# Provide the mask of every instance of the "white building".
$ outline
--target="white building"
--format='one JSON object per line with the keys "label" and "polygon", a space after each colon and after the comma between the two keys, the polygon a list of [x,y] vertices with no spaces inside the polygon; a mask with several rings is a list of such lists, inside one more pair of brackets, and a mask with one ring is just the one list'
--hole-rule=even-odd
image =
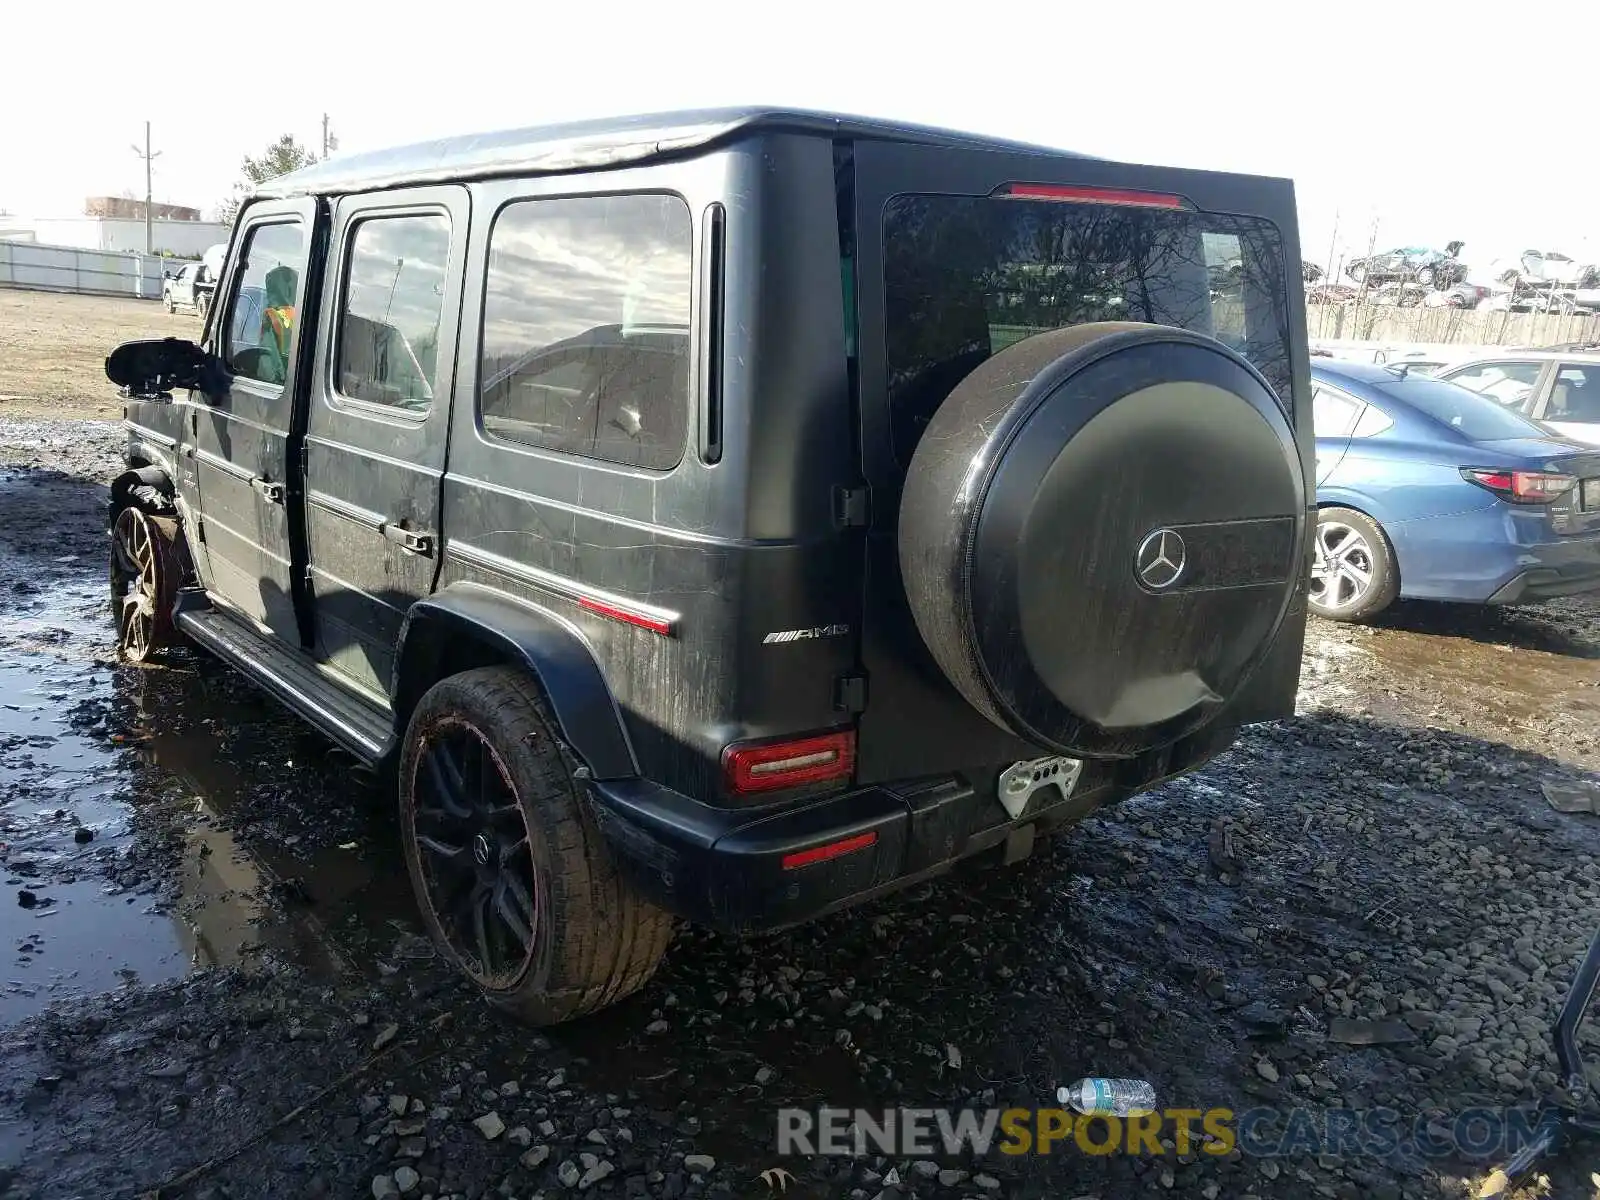
{"label": "white building", "polygon": [[[145,220],[132,218],[83,216],[60,218],[32,218],[0,216],[0,239],[100,251],[143,252],[146,248]],[[209,246],[228,241],[228,227],[215,222],[164,219],[157,216],[151,223],[151,244],[157,253],[166,252],[184,258],[199,258]]]}

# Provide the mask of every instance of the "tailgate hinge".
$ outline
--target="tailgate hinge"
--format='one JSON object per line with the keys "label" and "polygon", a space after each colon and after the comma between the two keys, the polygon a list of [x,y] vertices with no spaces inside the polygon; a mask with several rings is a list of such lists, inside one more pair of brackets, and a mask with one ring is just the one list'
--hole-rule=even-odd
{"label": "tailgate hinge", "polygon": [[837,525],[843,528],[864,527],[870,523],[870,488],[864,485],[850,487],[836,486],[834,490],[834,518]]}
{"label": "tailgate hinge", "polygon": [[835,682],[834,705],[836,710],[852,714],[864,712],[867,705],[867,679],[864,674],[850,673],[838,677]]}

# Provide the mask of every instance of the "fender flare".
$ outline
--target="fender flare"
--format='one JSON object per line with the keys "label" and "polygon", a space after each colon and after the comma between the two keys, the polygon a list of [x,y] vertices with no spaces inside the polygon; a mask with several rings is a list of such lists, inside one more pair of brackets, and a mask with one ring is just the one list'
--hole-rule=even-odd
{"label": "fender flare", "polygon": [[1361,512],[1388,531],[1389,526],[1397,523],[1385,505],[1368,495],[1350,489],[1319,487],[1317,491],[1316,508],[1340,507],[1353,509]]}
{"label": "fender flare", "polygon": [[479,584],[464,582],[451,585],[412,605],[403,624],[390,690],[398,730],[402,733],[425,688],[449,673],[450,646],[468,638],[528,671],[536,679],[557,723],[561,737],[597,780],[636,777],[639,769],[618,706],[593,653],[574,625],[550,610]]}
{"label": "fender flare", "polygon": [[1341,507],[1357,511],[1374,521],[1388,542],[1402,581],[1406,576],[1410,553],[1405,522],[1394,520],[1386,505],[1363,493],[1341,488],[1319,488],[1317,494],[1317,508]]}

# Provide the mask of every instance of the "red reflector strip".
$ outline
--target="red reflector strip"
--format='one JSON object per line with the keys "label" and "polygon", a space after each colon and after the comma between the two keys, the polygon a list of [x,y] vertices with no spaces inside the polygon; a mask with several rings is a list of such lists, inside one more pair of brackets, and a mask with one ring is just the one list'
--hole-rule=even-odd
{"label": "red reflector strip", "polygon": [[878,835],[873,831],[784,856],[781,860],[781,869],[786,871],[796,869],[819,862],[833,859],[874,845]]}
{"label": "red reflector strip", "polygon": [[1186,207],[1182,196],[1133,190],[1083,186],[1013,183],[1004,185],[996,194],[1007,197],[1174,209]]}
{"label": "red reflector strip", "polygon": [[579,598],[580,607],[588,611],[665,636],[671,636],[673,631],[673,620],[587,598]]}

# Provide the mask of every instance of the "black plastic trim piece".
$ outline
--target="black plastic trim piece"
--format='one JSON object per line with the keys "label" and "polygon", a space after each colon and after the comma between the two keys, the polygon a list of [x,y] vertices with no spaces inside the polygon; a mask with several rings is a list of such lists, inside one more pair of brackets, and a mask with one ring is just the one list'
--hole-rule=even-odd
{"label": "black plastic trim piece", "polygon": [[444,676],[483,663],[477,658],[453,666],[451,658],[466,644],[475,642],[520,665],[537,680],[559,727],[560,735],[596,779],[615,779],[638,775],[638,765],[614,699],[597,662],[575,627],[554,613],[479,584],[458,582],[411,606],[402,630],[390,695],[400,725],[406,722],[425,688]]}
{"label": "black plastic trim piece", "polygon": [[724,371],[723,354],[725,331],[726,287],[726,210],[720,202],[707,207],[702,242],[703,268],[702,293],[704,308],[701,358],[702,398],[700,440],[700,456],[707,465],[719,462],[722,456],[723,417],[722,404]]}

